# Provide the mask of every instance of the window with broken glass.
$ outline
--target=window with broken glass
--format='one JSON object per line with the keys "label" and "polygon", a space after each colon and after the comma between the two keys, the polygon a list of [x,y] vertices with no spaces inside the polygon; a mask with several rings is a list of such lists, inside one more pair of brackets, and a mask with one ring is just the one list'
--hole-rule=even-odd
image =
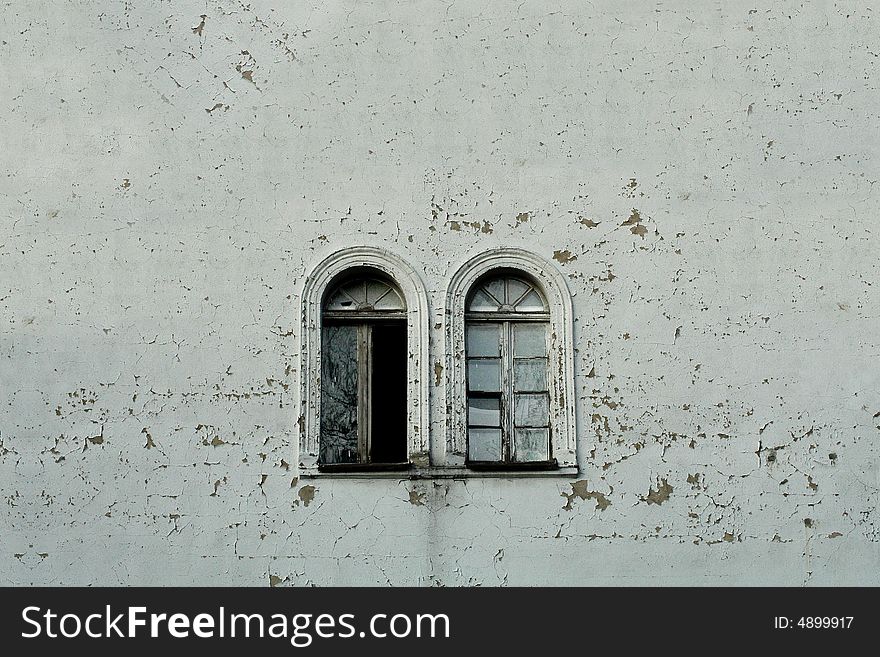
{"label": "window with broken glass", "polygon": [[536,286],[524,278],[513,275],[497,275],[477,282],[467,302],[465,318],[467,374],[468,434],[467,462],[470,467],[550,467],[554,465],[551,451],[548,345],[549,311],[545,297]]}
{"label": "window with broken glass", "polygon": [[401,290],[390,281],[375,276],[361,276],[346,280],[330,290],[324,301],[322,314],[320,435],[319,468],[326,469],[398,468],[407,466],[406,416],[407,362],[406,306]]}

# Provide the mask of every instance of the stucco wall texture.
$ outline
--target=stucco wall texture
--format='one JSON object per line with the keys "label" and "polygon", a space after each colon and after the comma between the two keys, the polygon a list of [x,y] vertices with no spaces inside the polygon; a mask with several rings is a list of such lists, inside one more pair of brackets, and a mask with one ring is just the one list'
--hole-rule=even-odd
{"label": "stucco wall texture", "polygon": [[[0,178],[0,581],[9,584],[190,584],[195,585],[880,584],[880,236],[878,206],[880,16],[862,2],[288,2],[260,0],[52,2],[5,1],[0,16],[2,171]],[[304,275],[335,250],[361,244],[385,247],[417,269],[430,297],[431,451],[445,440],[444,297],[450,277],[468,258],[494,247],[521,247],[546,259],[565,276],[573,300],[579,475],[567,478],[303,479],[298,471],[299,297]]]}

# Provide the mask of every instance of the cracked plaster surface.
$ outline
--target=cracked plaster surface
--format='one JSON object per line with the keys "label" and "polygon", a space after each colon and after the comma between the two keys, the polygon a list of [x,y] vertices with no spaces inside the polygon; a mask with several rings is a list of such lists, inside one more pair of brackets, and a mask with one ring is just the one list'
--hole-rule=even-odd
{"label": "cracked plaster surface", "polygon": [[[6,2],[0,20],[3,92],[0,205],[0,581],[9,584],[405,584],[438,585],[595,584],[880,584],[880,282],[877,174],[879,16],[863,3],[686,4],[537,2],[504,3],[191,1],[176,2]],[[573,299],[580,476],[573,479],[301,480],[297,470],[298,286],[308,269],[339,247],[363,243],[387,247],[417,268],[431,296],[431,441],[444,440],[441,300],[451,271],[484,248],[518,245],[541,255],[566,276]]]}

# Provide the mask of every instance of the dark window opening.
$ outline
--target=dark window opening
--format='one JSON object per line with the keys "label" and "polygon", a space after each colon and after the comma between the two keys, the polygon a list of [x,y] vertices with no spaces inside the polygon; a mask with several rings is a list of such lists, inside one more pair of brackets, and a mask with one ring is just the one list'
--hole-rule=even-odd
{"label": "dark window opening", "polygon": [[407,461],[406,446],[406,415],[407,369],[406,328],[402,323],[397,325],[375,325],[372,332],[373,340],[372,348],[373,364],[372,379],[370,445],[370,461],[376,463],[399,463]]}

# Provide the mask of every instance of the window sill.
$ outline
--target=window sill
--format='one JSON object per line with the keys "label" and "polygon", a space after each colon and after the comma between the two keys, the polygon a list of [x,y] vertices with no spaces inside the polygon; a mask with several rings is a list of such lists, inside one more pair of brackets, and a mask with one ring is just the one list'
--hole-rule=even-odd
{"label": "window sill", "polygon": [[394,472],[398,473],[410,471],[411,466],[409,462],[402,462],[400,463],[386,463],[378,464],[356,463],[344,463],[328,465],[318,465],[318,471],[322,473],[331,473],[335,474],[342,473],[356,473],[373,474],[379,472]]}
{"label": "window sill", "polygon": [[546,478],[568,478],[575,477],[580,473],[577,466],[566,466],[540,470],[508,469],[472,469],[464,467],[452,467],[436,466],[424,468],[412,468],[405,470],[362,470],[350,471],[309,469],[300,471],[301,479],[373,479],[400,480],[465,479],[523,479]]}

